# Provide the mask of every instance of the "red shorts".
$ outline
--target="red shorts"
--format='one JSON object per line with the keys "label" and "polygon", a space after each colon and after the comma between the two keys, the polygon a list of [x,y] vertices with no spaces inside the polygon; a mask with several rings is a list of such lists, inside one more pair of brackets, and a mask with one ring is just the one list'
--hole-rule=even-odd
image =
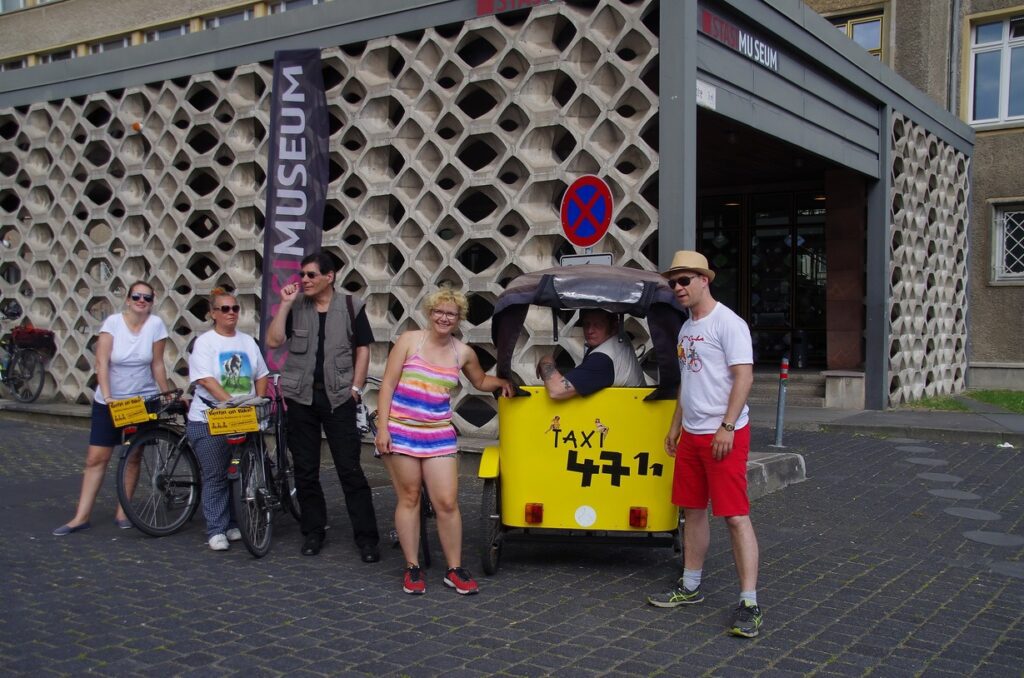
{"label": "red shorts", "polygon": [[676,453],[673,479],[672,502],[679,507],[693,509],[706,509],[710,498],[713,516],[723,517],[749,515],[749,501],[747,491],[747,464],[750,442],[750,429],[749,425],[735,431],[733,448],[721,461],[715,461],[710,447],[715,434],[691,434],[684,430],[681,434]]}

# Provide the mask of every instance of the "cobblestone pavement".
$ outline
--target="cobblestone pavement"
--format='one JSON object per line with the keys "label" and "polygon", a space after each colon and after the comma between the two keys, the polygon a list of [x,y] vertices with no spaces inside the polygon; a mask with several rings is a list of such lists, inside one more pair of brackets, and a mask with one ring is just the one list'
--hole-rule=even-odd
{"label": "cobblestone pavement", "polygon": [[[671,585],[680,568],[671,548],[508,543],[497,576],[481,577],[475,551],[480,484],[468,469],[461,486],[467,565],[481,579],[481,595],[462,598],[443,586],[440,562],[428,571],[428,595],[413,598],[400,592],[401,554],[385,546],[381,564],[363,565],[351,543],[336,477],[325,476],[334,526],[321,556],[301,557],[299,527],[288,517],[279,518],[272,554],[256,561],[238,544],[225,554],[207,550],[199,517],[177,535],[159,540],[114,528],[112,472],[100,498],[91,530],[59,539],[48,533],[72,516],[87,433],[83,430],[0,420],[0,573],[0,670],[6,675],[358,675],[447,676],[748,675],[1019,676],[1024,655],[1024,549],[1017,542],[1024,534],[1024,462],[1020,450],[807,432],[788,435],[789,448],[805,455],[809,480],[755,502],[752,512],[762,548],[759,596],[767,620],[761,637],[747,641],[726,636],[725,627],[738,595],[726,531],[716,520],[705,575],[707,599],[702,605],[666,611],[645,605],[644,595]],[[394,496],[379,463],[367,458],[382,528],[389,526]],[[755,430],[755,448],[770,443],[770,430]]]}

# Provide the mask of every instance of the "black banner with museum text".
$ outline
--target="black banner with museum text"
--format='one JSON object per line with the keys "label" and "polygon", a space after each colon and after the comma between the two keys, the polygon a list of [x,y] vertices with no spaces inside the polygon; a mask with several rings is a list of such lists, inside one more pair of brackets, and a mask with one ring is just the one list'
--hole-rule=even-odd
{"label": "black banner with museum text", "polygon": [[280,304],[280,290],[284,285],[298,280],[301,258],[320,250],[328,173],[328,123],[320,51],[313,49],[275,52],[271,99],[270,128],[266,190],[260,342],[271,370],[280,370],[286,356],[285,347],[267,350],[265,343],[267,329]]}

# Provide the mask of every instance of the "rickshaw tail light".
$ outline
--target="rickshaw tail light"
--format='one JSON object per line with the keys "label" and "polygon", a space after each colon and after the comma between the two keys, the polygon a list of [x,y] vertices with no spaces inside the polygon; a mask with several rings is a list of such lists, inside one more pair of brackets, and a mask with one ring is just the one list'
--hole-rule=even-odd
{"label": "rickshaw tail light", "polygon": [[525,522],[529,524],[539,524],[543,522],[543,503],[526,503],[525,508]]}
{"label": "rickshaw tail light", "polygon": [[647,507],[639,507],[635,506],[629,508],[629,523],[631,527],[638,528],[646,528],[648,521],[648,511]]}
{"label": "rickshaw tail light", "polygon": [[246,442],[247,438],[246,434],[235,434],[226,436],[226,440],[227,444],[232,445],[238,445]]}

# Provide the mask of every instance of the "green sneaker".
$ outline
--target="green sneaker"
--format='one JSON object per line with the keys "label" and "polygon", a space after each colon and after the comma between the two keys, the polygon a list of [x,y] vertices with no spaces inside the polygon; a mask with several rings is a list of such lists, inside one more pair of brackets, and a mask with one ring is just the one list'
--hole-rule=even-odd
{"label": "green sneaker", "polygon": [[752,638],[758,635],[763,621],[763,616],[759,606],[750,604],[745,601],[739,604],[734,613],[733,620],[730,629],[731,634],[739,637]]}
{"label": "green sneaker", "polygon": [[673,608],[682,605],[689,605],[699,603],[704,600],[704,596],[699,586],[694,590],[689,590],[684,587],[682,579],[679,579],[675,588],[668,592],[664,593],[649,595],[647,598],[648,603],[654,606],[666,608]]}

